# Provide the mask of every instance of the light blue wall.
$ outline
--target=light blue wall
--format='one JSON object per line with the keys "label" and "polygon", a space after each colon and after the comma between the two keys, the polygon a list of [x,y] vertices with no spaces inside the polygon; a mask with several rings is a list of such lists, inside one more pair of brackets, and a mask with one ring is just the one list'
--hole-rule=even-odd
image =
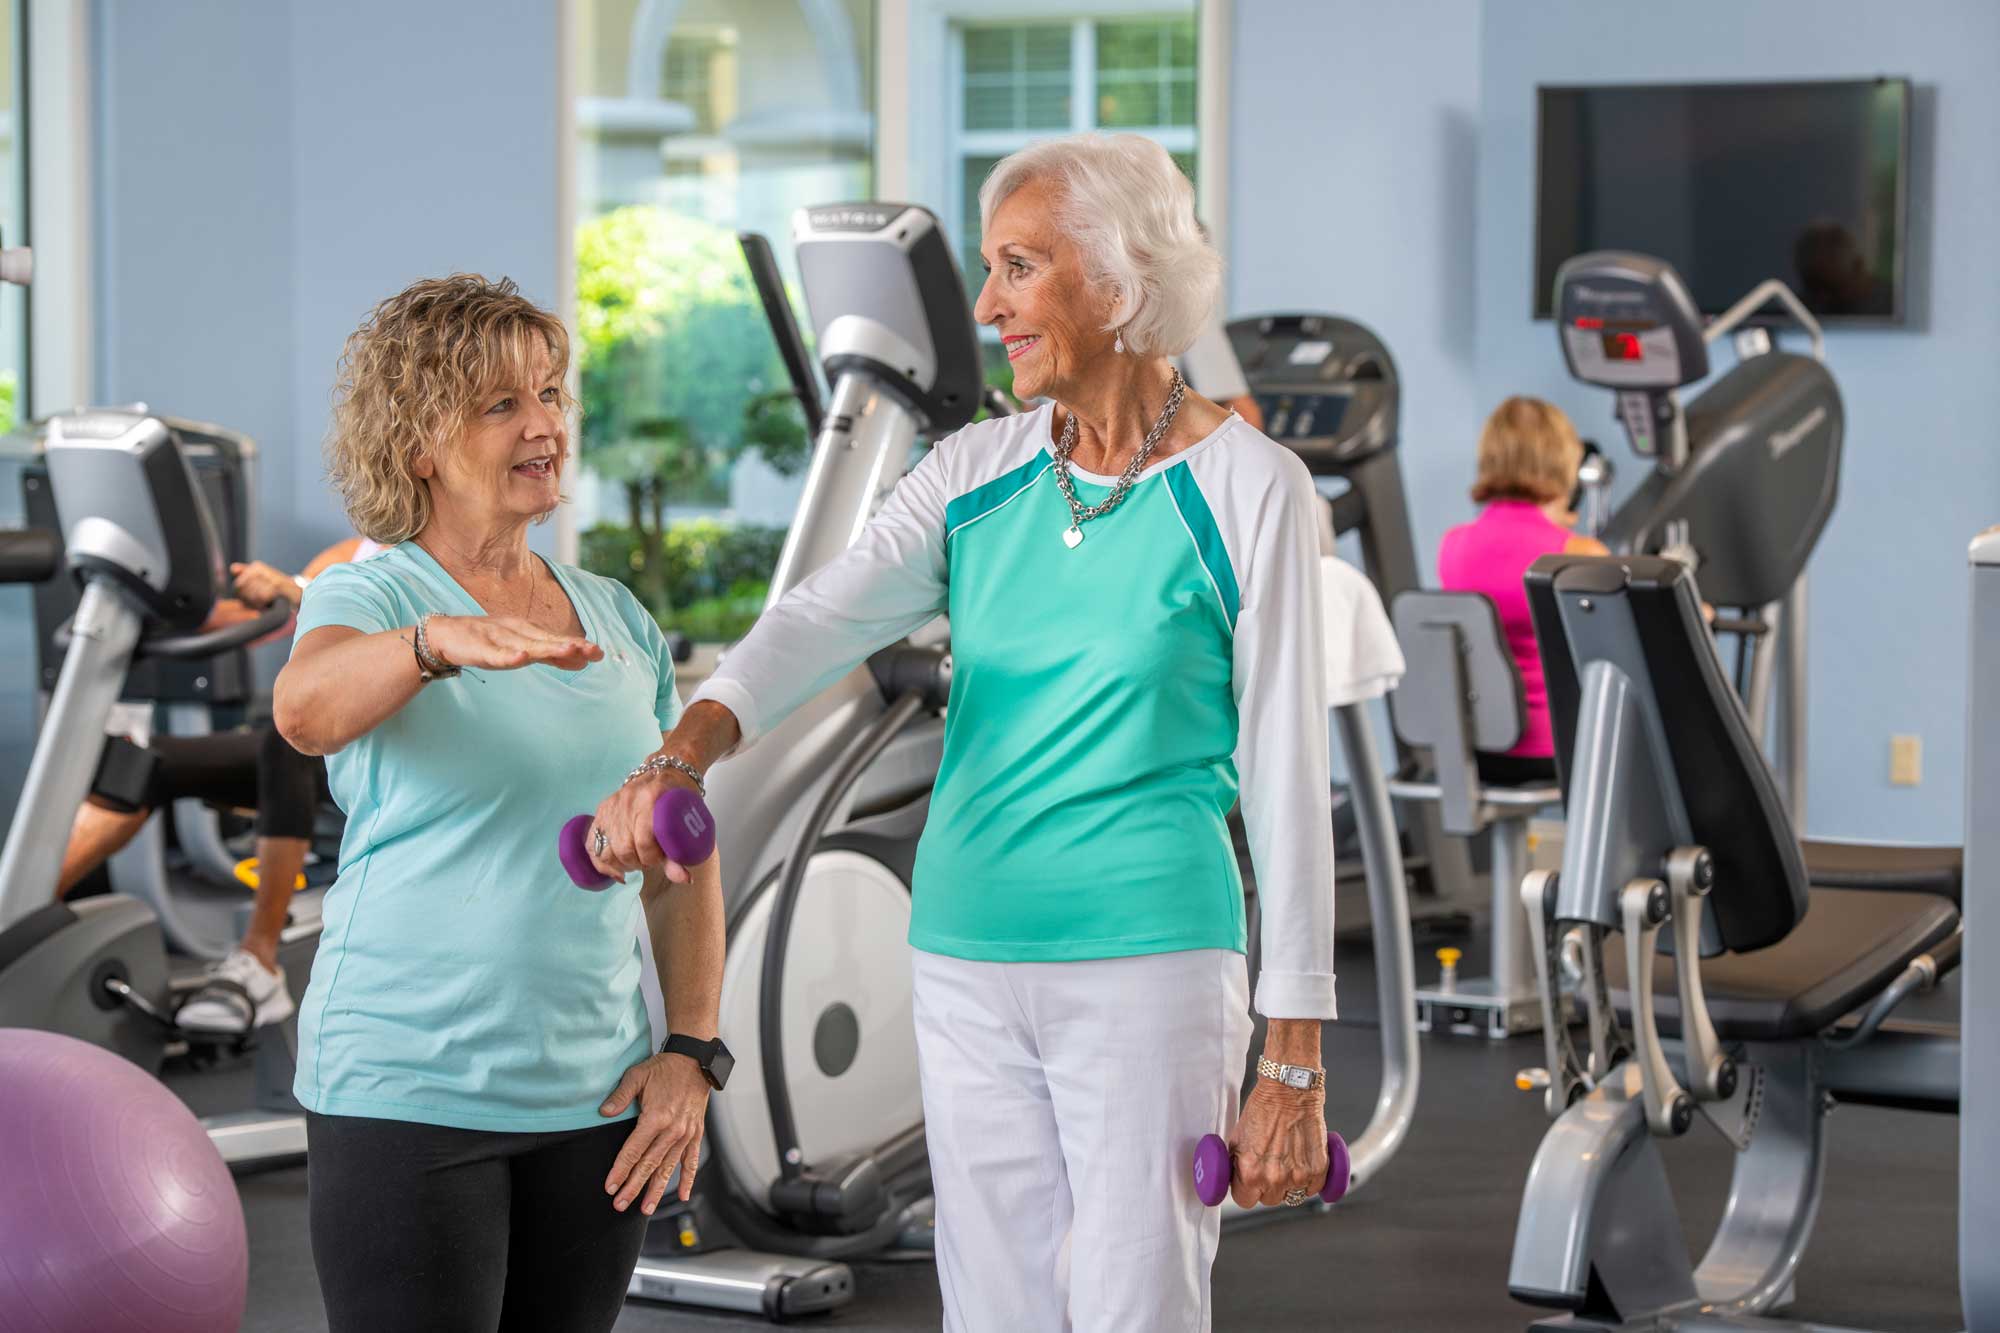
{"label": "light blue wall", "polygon": [[263,557],[294,568],[348,531],[323,476],[320,452],[340,345],[372,305],[415,279],[462,269],[515,277],[530,298],[552,304],[558,292],[556,8],[539,0],[353,0],[335,7],[304,0],[184,0],[173,5],[100,2],[96,11],[97,69],[98,399],[144,399],[163,411],[220,422],[253,434],[263,447],[258,542]]}
{"label": "light blue wall", "polygon": [[[336,6],[309,0],[95,0],[92,12],[95,400],[147,402],[160,411],[224,424],[252,435],[261,445],[256,542],[259,556],[290,569],[349,532],[324,478],[320,453],[340,345],[373,304],[418,278],[462,269],[513,277],[532,300],[554,304],[562,259],[557,240],[557,7],[546,0],[349,0]],[[0,691],[0,828],[11,813],[33,739],[32,650],[25,591],[0,597],[0,638],[19,669]],[[18,506],[14,468],[6,466],[1,522]],[[266,682],[283,658],[277,646],[258,654]],[[552,552],[553,527],[541,527],[531,540]]]}
{"label": "light blue wall", "polygon": [[214,2],[177,5],[102,3],[96,10],[93,204],[96,240],[94,389],[99,403],[145,401],[160,411],[221,423],[253,435],[264,449],[262,541],[289,526],[279,503],[293,464],[290,336],[294,267],[292,211],[293,115],[289,97],[291,22],[285,5]]}
{"label": "light blue wall", "polygon": [[[1352,1],[1236,0],[1229,145],[1230,201],[1226,303],[1231,316],[1281,311],[1339,313],[1374,328],[1391,350],[1402,382],[1402,460],[1420,563],[1425,570],[1467,484],[1465,457],[1477,413],[1473,309],[1480,0],[1405,0],[1389,5]],[[1378,749],[1392,754],[1386,709],[1376,709]],[[1339,745],[1332,750],[1336,779],[1345,774]],[[1359,563],[1352,541],[1342,554]]]}
{"label": "light blue wall", "polygon": [[[1828,354],[1849,414],[1841,501],[1812,563],[1809,830],[1825,836],[1957,840],[1961,830],[1967,541],[1978,528],[2000,519],[2000,377],[1992,369],[2000,340],[2000,250],[1991,235],[2000,205],[2000,7],[1983,0],[1928,0],[1921,5],[1887,6],[1867,0],[1679,0],[1673,5],[1607,5],[1591,0],[1493,0],[1486,6],[1479,77],[1477,394],[1483,404],[1517,391],[1540,394],[1564,406],[1588,433],[1616,439],[1606,396],[1566,379],[1548,324],[1530,320],[1536,84],[1563,82],[1735,81],[1907,75],[1916,82],[1911,200],[1911,323],[1901,330],[1831,332]],[[1914,789],[1887,785],[1890,734],[1915,733],[1924,740],[1924,782]]]}
{"label": "light blue wall", "polygon": [[1380,334],[1396,359],[1403,386],[1402,427],[1404,466],[1420,560],[1426,569],[1469,484],[1469,453],[1479,411],[1475,358],[1474,282],[1481,6],[1478,0],[1401,0],[1394,4],[1341,0],[1307,5],[1288,0],[1237,0],[1230,132],[1229,310],[1232,315],[1274,311],[1330,312],[1356,318]]}
{"label": "light blue wall", "polygon": [[[291,69],[294,168],[290,178],[295,258],[293,282],[291,438],[312,461],[294,474],[290,500],[298,531],[285,536],[300,559],[349,534],[317,463],[341,344],[373,305],[416,280],[460,270],[513,278],[531,300],[553,307],[559,292],[557,6],[546,0],[349,0],[337,5],[294,0]],[[534,529],[533,544],[552,553],[553,525]]]}
{"label": "light blue wall", "polygon": [[[2000,515],[2000,378],[1990,368],[2000,337],[2000,249],[1986,236],[2000,204],[2000,8],[1980,0],[1936,0],[1900,9],[1860,0],[1679,0],[1668,6],[1605,5],[1599,0],[1432,0],[1391,6],[1347,0],[1304,6],[1276,0],[1238,0],[1231,120],[1231,310],[1289,307],[1351,313],[1382,332],[1399,360],[1405,389],[1404,459],[1420,556],[1428,566],[1443,528],[1472,515],[1465,493],[1483,412],[1511,392],[1540,393],[1570,410],[1586,434],[1621,444],[1605,396],[1567,379],[1548,324],[1531,321],[1535,86],[1544,82],[1713,81],[1905,75],[1915,79],[1911,324],[1903,330],[1834,332],[1829,351],[1850,417],[1842,503],[1820,546],[1812,571],[1810,831],[1823,835],[1955,841],[1961,828],[1965,540]],[[1911,732],[1924,738],[1924,783],[1915,789],[1886,784],[1888,737]],[[1640,469],[1616,443],[1625,486]]]}

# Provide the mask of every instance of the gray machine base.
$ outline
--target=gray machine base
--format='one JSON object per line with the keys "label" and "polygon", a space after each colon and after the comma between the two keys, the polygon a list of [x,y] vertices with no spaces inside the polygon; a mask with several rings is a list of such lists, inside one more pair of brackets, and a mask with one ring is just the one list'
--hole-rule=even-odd
{"label": "gray machine base", "polygon": [[1491,978],[1481,977],[1460,983],[1452,989],[1422,988],[1415,992],[1417,1029],[1424,1033],[1442,1032],[1500,1040],[1516,1035],[1541,1031],[1540,998],[1532,987],[1499,994]]}
{"label": "gray machine base", "polygon": [[1683,1316],[1669,1315],[1635,1324],[1607,1324],[1598,1320],[1572,1316],[1562,1316],[1535,1322],[1530,1327],[1530,1333],[1669,1333],[1758,1333],[1867,1333],[1866,1330],[1759,1317],[1724,1318],[1696,1312]]}
{"label": "gray machine base", "polygon": [[773,1320],[833,1310],[849,1303],[853,1295],[853,1275],[847,1264],[742,1250],[719,1250],[688,1258],[641,1256],[628,1288],[629,1297],[757,1314]]}

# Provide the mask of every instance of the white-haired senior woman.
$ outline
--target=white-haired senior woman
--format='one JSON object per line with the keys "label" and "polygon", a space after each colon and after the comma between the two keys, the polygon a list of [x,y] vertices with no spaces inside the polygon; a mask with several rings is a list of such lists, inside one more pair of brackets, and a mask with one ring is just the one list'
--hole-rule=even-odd
{"label": "white-haired senior woman", "polygon": [[[901,483],[855,545],[769,610],[693,700],[663,750],[698,770],[742,748],[868,654],[948,611],[955,668],[944,755],[913,877],[914,998],[946,1323],[950,1329],[1207,1329],[1218,1218],[1195,1198],[1188,1163],[1199,1136],[1231,1125],[1239,1203],[1299,1203],[1326,1173],[1319,1022],[1335,1015],[1326,700],[1313,485],[1297,459],[1226,410],[1187,391],[1170,363],[1212,315],[1221,263],[1197,225],[1189,183],[1159,146],[1138,136],[1087,136],[1045,142],[998,163],[980,193],[986,280],[975,314],[1002,335],[1021,396],[1052,401],[1027,414],[975,424],[942,441]],[[1270,1020],[1261,1069],[1307,1086],[1262,1077],[1237,1120],[1237,1094],[1251,1033],[1243,893],[1225,817],[1241,798],[1261,897],[1264,950],[1256,1004]],[[620,845],[636,845],[667,775],[623,789],[598,811]]]}

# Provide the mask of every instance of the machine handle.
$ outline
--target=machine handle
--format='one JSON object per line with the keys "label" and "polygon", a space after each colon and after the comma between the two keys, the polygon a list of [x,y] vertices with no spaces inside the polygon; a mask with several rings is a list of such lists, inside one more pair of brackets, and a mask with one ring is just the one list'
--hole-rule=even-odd
{"label": "machine handle", "polygon": [[23,529],[19,530],[0,530],[0,584],[40,583],[49,579],[61,568],[62,546],[58,533],[43,529]]}
{"label": "machine handle", "polygon": [[282,599],[274,602],[254,619],[206,631],[155,638],[141,638],[135,656],[178,660],[196,660],[245,646],[256,640],[281,630],[295,616],[294,608]]}
{"label": "machine handle", "polygon": [[[135,657],[154,657],[175,660],[196,660],[241,647],[283,628],[295,614],[290,604],[281,599],[268,607],[255,619],[196,633],[141,639],[134,652]],[[73,617],[62,622],[50,636],[57,650],[67,650],[72,641]]]}
{"label": "machine handle", "polygon": [[825,405],[811,359],[784,288],[782,276],[767,238],[759,233],[746,231],[738,234],[739,244],[786,371],[802,409],[810,438],[818,439],[824,421]]}
{"label": "machine handle", "polygon": [[1769,279],[1759,285],[1703,330],[1704,343],[1712,343],[1738,326],[1774,299],[1785,305],[1796,323],[1811,336],[1813,358],[1824,362],[1825,347],[1822,326],[1789,287],[1778,279]]}

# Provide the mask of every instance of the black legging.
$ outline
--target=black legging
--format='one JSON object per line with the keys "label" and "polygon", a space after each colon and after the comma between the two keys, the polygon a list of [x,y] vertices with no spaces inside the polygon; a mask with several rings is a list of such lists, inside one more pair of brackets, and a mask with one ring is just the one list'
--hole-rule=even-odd
{"label": "black legging", "polygon": [[295,751],[272,724],[267,723],[251,729],[188,737],[157,735],[144,748],[153,758],[152,773],[135,803],[105,789],[104,774],[127,756],[120,749],[140,749],[122,738],[111,738],[101,764],[95,798],[118,809],[158,808],[178,799],[193,798],[220,806],[257,810],[256,831],[259,837],[311,839],[317,810],[328,794],[324,761]]}
{"label": "black legging", "polygon": [[313,1253],[331,1333],[583,1333],[610,1329],[619,1315],[648,1222],[636,1202],[621,1214],[602,1185],[633,1124],[628,1120],[570,1132],[527,1133],[468,1130],[393,1120],[308,1114],[308,1211]]}
{"label": "black legging", "polygon": [[1505,754],[1490,754],[1481,752],[1476,755],[1477,772],[1481,782],[1487,785],[1514,786],[1551,785],[1556,781],[1555,761],[1552,756],[1534,757]]}

